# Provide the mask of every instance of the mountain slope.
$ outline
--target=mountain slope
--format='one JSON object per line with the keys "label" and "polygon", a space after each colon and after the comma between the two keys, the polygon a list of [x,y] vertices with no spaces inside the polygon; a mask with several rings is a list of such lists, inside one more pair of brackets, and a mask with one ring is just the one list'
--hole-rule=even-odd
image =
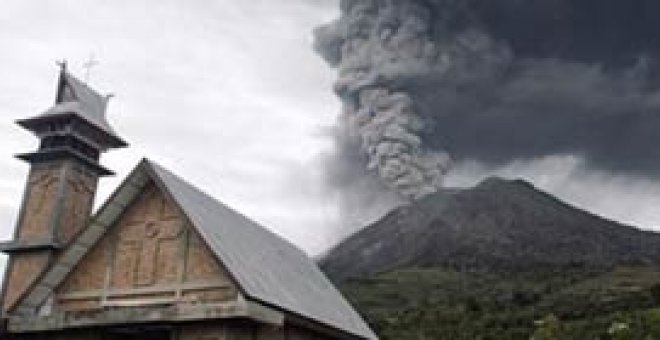
{"label": "mountain slope", "polygon": [[656,339],[660,337],[660,234],[640,230],[598,217],[564,203],[524,182],[491,178],[470,189],[448,191],[430,196],[411,205],[395,209],[383,218],[350,237],[332,250],[321,262],[322,267],[345,295],[366,318],[382,339]]}
{"label": "mountain slope", "polygon": [[[538,336],[533,339],[660,339],[660,272],[651,267],[623,267],[605,272],[592,272],[576,270],[506,273],[461,272],[439,268],[403,269],[381,274],[365,279],[353,279],[342,282],[339,287],[345,295],[366,318],[382,340],[423,339],[484,339],[529,340],[535,334],[552,331],[554,336]],[[612,325],[626,325],[616,337],[611,334]],[[538,320],[555,320],[554,332]]]}
{"label": "mountain slope", "polygon": [[352,277],[363,277],[400,268],[419,267],[446,267],[462,271],[510,271],[571,268],[606,269],[619,265],[646,265],[660,263],[660,234],[640,230],[598,217],[564,203],[524,181],[491,178],[470,189],[441,192],[427,197],[409,206],[397,208],[378,221],[350,237],[328,253],[320,263],[328,275],[336,280]]}

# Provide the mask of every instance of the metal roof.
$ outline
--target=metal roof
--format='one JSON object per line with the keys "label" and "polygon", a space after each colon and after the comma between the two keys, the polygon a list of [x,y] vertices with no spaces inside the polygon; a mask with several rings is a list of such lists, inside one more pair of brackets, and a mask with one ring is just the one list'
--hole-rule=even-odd
{"label": "metal roof", "polygon": [[61,78],[57,96],[58,98],[56,105],[44,113],[43,115],[55,114],[72,112],[78,114],[84,119],[105,131],[107,133],[116,136],[116,134],[106,119],[106,110],[110,96],[103,96],[69,73],[64,69],[60,76]]}
{"label": "metal roof", "polygon": [[218,258],[230,272],[247,296],[254,299],[367,339],[377,339],[377,337],[311,259],[301,250],[287,241],[209,196],[165,169],[151,162],[147,162]]}
{"label": "metal roof", "polygon": [[240,287],[247,298],[365,339],[378,339],[360,316],[336,289],[310,258],[297,247],[211,197],[155,163],[144,159],[99,211],[88,226],[64,252],[54,264],[23,297],[14,311],[20,314],[33,313],[50,295],[54,289],[102,236],[138,194],[146,182],[150,178],[173,199]]}
{"label": "metal roof", "polygon": [[28,129],[32,129],[47,120],[74,115],[104,133],[110,146],[115,147],[124,147],[128,144],[121,139],[111,127],[106,118],[106,111],[109,100],[111,96],[103,96],[81,81],[72,75],[63,67],[60,73],[55,104],[43,113],[35,117],[19,120],[18,123],[22,126]]}

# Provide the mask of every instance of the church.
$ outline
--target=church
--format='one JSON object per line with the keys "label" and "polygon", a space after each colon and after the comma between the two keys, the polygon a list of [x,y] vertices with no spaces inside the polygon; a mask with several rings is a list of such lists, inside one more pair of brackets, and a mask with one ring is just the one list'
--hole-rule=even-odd
{"label": "church", "polygon": [[98,180],[114,173],[99,163],[102,152],[129,146],[111,127],[105,115],[109,97],[102,95],[72,75],[62,63],[57,86],[55,104],[41,115],[17,121],[18,125],[34,134],[41,141],[36,151],[17,155],[30,166],[13,240],[0,243],[0,251],[9,255],[1,293],[2,319],[0,339],[213,340],[378,339],[374,333],[307,255],[295,246],[223,204],[166,169],[147,159],[142,160],[96,212],[92,213]]}

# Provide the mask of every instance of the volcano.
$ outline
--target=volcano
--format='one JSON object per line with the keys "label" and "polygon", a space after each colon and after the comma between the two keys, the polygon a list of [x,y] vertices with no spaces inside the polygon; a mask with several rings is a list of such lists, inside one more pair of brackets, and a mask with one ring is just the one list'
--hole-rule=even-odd
{"label": "volcano", "polygon": [[606,269],[621,265],[647,265],[660,264],[660,234],[620,224],[594,215],[565,203],[522,180],[506,180],[498,178],[488,178],[473,188],[461,190],[446,190],[427,197],[410,205],[397,208],[379,220],[350,237],[328,253],[321,265],[329,275],[337,279],[368,276],[401,268],[416,267],[446,267],[462,271],[498,271],[553,270],[573,268]]}
{"label": "volcano", "polygon": [[371,324],[382,339],[519,339],[542,338],[548,331],[562,339],[609,339],[614,326],[626,325],[622,332],[631,339],[660,337],[660,240],[660,234],[611,221],[572,206],[524,181],[489,178],[472,188],[441,191],[406,206],[399,207],[345,240],[329,252],[321,261],[322,268]]}

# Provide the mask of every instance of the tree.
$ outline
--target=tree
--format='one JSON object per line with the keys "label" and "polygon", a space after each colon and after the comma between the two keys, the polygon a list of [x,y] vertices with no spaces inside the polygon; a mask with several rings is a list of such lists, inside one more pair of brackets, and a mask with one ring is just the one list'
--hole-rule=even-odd
{"label": "tree", "polygon": [[560,321],[554,314],[550,313],[540,320],[537,320],[535,323],[537,327],[531,338],[533,340],[556,340],[560,339],[560,334],[561,326]]}

